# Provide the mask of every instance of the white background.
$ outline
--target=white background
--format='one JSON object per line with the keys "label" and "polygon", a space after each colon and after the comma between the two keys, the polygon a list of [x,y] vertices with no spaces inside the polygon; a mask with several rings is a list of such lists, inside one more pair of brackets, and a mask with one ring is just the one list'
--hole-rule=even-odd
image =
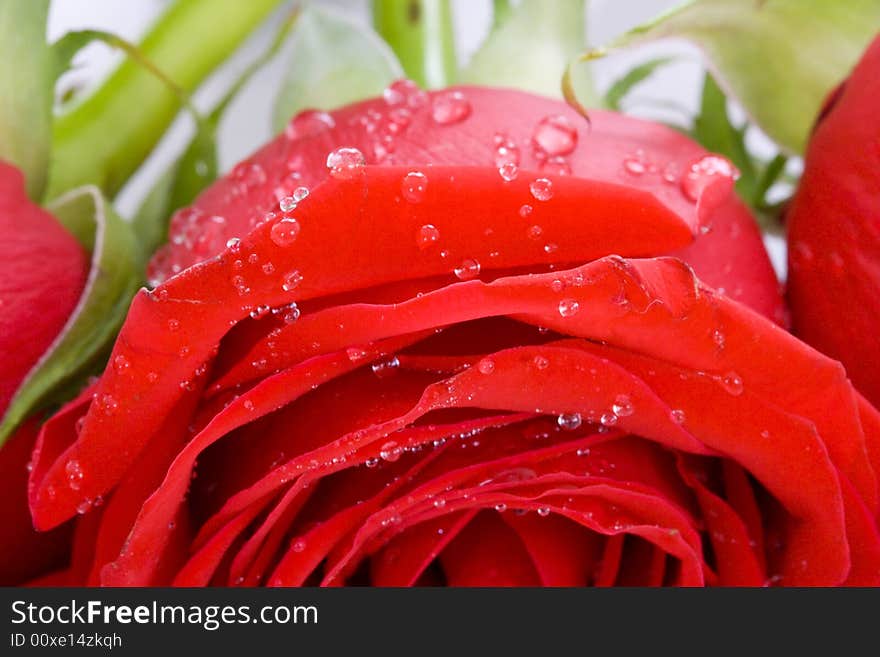
{"label": "white background", "polygon": [[[638,62],[662,55],[677,55],[676,62],[662,68],[650,79],[638,87],[629,100],[628,111],[649,118],[682,121],[682,113],[692,114],[697,108],[704,69],[698,51],[687,43],[671,41],[646,46],[639,49],[599,60],[593,64],[594,80],[600,93]],[[280,59],[256,76],[226,114],[220,132],[221,168],[225,170],[270,138],[269,118],[274,95],[285,62]],[[49,38],[54,39],[70,29],[97,28],[114,32],[130,40],[137,40],[167,3],[163,0],[52,0],[49,22]],[[588,45],[596,46],[678,4],[678,0],[590,0],[586,24]],[[119,197],[117,205],[124,215],[132,212],[152,182],[182,147],[190,127],[184,117],[176,123],[152,158]],[[464,63],[479,45],[488,28],[492,0],[452,0],[459,59]],[[268,26],[252,38],[230,64],[213,76],[196,98],[196,104],[210,104],[248,62],[265,48],[272,33]],[[75,60],[76,69],[62,82],[79,86],[95,85],[111,68],[121,55],[95,43],[82,51]],[[367,0],[320,0],[366,22],[369,16]],[[778,274],[784,271],[784,248],[779,239],[771,238],[767,243]],[[773,153],[772,145],[756,131],[749,134],[749,145],[766,156]],[[682,108],[678,110],[660,109],[658,104]]]}

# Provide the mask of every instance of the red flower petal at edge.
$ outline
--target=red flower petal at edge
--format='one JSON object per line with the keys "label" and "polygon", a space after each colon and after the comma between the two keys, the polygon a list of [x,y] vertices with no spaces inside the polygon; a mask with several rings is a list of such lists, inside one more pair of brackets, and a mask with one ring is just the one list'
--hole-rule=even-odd
{"label": "red flower petal at edge", "polygon": [[878,37],[869,47],[847,81],[833,95],[819,120],[808,146],[803,176],[787,214],[789,253],[788,295],[791,307],[794,332],[807,342],[843,363],[859,390],[875,404],[880,404],[880,236],[880,123],[876,120],[880,106],[880,41]]}
{"label": "red flower petal at edge", "polygon": [[[0,418],[4,414],[16,390],[61,330],[75,306],[84,287],[89,265],[87,254],[58,221],[27,198],[22,174],[13,166],[0,161],[0,231],[5,249],[0,265],[0,353],[4,354],[0,374]],[[45,571],[47,567],[63,561],[70,532],[69,526],[44,536],[34,534],[25,493],[26,469],[38,428],[36,421],[30,421],[18,429],[0,449],[0,478],[3,488],[2,544],[16,547],[6,555],[0,574],[0,582],[8,584],[24,581]]]}
{"label": "red flower petal at edge", "polygon": [[[324,157],[336,146],[359,146],[371,160],[388,157],[368,135],[376,100],[333,114],[336,128],[278,139],[177,217],[173,242],[157,262],[156,275],[209,258],[232,236],[229,248],[136,298],[113,353],[130,367],[104,372],[78,437],[63,414],[46,423],[31,478],[31,507],[38,526],[54,527],[109,493],[108,501],[78,522],[75,556],[71,579],[105,584],[341,584],[359,576],[366,559],[374,583],[431,583],[439,566],[450,584],[759,584],[777,575],[785,584],[860,584],[880,582],[877,512],[878,425],[875,411],[855,394],[840,366],[802,344],[767,319],[704,285],[677,259],[632,259],[674,252],[692,258],[701,276],[768,316],[778,316],[777,285],[750,217],[738,202],[726,200],[730,179],[707,180],[694,202],[679,189],[680,176],[703,152],[670,130],[610,114],[594,116],[593,131],[559,104],[518,93],[466,89],[473,116],[455,125],[435,126],[428,107],[410,108],[401,138],[378,142],[395,160],[354,170],[350,179],[325,178]],[[570,115],[580,146],[566,157],[537,158],[528,145],[539,119],[549,113]],[[262,215],[304,182],[313,188],[291,213],[300,232],[291,240]],[[502,177],[493,158],[510,137],[521,152],[518,175]],[[477,548],[480,536],[509,550],[501,562]],[[395,354],[394,376],[386,380],[369,367]],[[304,314],[291,324],[282,318],[294,301]],[[416,167],[426,178],[414,192],[408,174]],[[501,119],[499,109],[518,105],[525,110]]]}
{"label": "red flower petal at edge", "polygon": [[4,246],[4,256],[0,262],[0,351],[3,355],[3,365],[0,371],[0,417],[4,413],[18,386],[59,333],[79,299],[88,273],[89,261],[85,251],[58,221],[27,198],[22,174],[12,166],[0,161],[0,233]]}

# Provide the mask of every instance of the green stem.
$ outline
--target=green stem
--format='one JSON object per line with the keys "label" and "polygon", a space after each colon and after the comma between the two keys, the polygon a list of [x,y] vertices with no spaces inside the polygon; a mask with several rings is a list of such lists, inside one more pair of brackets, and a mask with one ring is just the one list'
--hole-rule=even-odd
{"label": "green stem", "polygon": [[446,86],[454,81],[457,68],[451,6],[449,0],[372,0],[374,27],[396,53],[408,77],[424,87],[435,88]]}
{"label": "green stem", "polygon": [[494,30],[501,26],[510,16],[513,9],[510,0],[493,0],[492,30]]}
{"label": "green stem", "polygon": [[[180,109],[180,98],[169,86],[140,64],[127,58],[98,90],[70,111],[56,118],[53,136],[53,157],[47,198],[53,198],[64,192],[85,184],[95,184],[112,197],[150,153]],[[278,4],[279,0],[177,0],[152,28],[140,46],[140,52],[184,92],[191,92],[244,41]]]}

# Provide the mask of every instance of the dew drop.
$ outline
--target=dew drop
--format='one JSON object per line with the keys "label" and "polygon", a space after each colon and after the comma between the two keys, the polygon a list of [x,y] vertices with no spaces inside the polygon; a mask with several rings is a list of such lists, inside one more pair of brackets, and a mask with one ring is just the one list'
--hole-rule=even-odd
{"label": "dew drop", "polygon": [[532,139],[536,148],[549,156],[567,155],[575,149],[578,139],[577,130],[569,119],[561,115],[549,115],[540,120],[533,131]]}
{"label": "dew drop", "polygon": [[411,203],[418,203],[423,200],[427,189],[428,179],[424,173],[417,171],[411,171],[404,176],[401,186],[401,191],[404,199]]}
{"label": "dew drop", "polygon": [[680,425],[684,424],[686,419],[684,411],[679,409],[674,409],[670,411],[670,419],[675,423]]}
{"label": "dew drop", "polygon": [[519,217],[526,218],[532,214],[533,210],[532,205],[525,204],[520,207],[519,212]]}
{"label": "dew drop", "polygon": [[294,270],[284,275],[282,282],[282,289],[285,291],[290,291],[294,289],[302,282],[303,278],[302,274],[298,270]]}
{"label": "dew drop", "polygon": [[379,378],[385,378],[394,374],[398,371],[400,364],[399,358],[396,356],[392,356],[376,362],[371,365],[372,372]]}
{"label": "dew drop", "polygon": [[477,368],[480,373],[487,375],[493,373],[495,369],[495,365],[494,361],[490,358],[482,358],[478,363]]}
{"label": "dew drop", "polygon": [[118,403],[114,397],[109,394],[105,394],[101,399],[101,405],[106,415],[111,415],[118,408]]}
{"label": "dew drop", "polygon": [[253,319],[260,319],[268,315],[271,309],[268,305],[257,305],[254,309],[250,311],[249,316]]}
{"label": "dew drop", "polygon": [[536,355],[533,360],[534,366],[539,370],[543,370],[548,368],[550,363],[548,358],[540,355]]}
{"label": "dew drop", "polygon": [[629,396],[624,394],[621,394],[616,396],[615,400],[612,406],[612,410],[615,415],[619,417],[627,417],[633,415],[634,411],[634,406]]}
{"label": "dew drop", "polygon": [[466,119],[470,114],[472,109],[470,103],[461,91],[447,91],[435,95],[432,105],[432,117],[435,122],[441,125],[448,125],[460,122]]}
{"label": "dew drop", "polygon": [[395,462],[400,458],[402,451],[401,449],[395,441],[388,441],[381,446],[380,451],[380,458],[387,462]]}
{"label": "dew drop", "polygon": [[680,185],[683,193],[690,201],[695,202],[699,199],[705,189],[717,180],[726,178],[732,182],[739,178],[739,172],[730,161],[720,155],[707,155],[692,164],[681,178]]}
{"label": "dew drop", "polygon": [[637,177],[643,175],[646,170],[645,162],[640,158],[631,156],[623,159],[623,169],[629,174]]}
{"label": "dew drop", "polygon": [[364,348],[360,347],[353,346],[346,349],[346,353],[349,359],[352,363],[356,363],[362,361],[368,356],[368,352]]}
{"label": "dew drop", "polygon": [[511,182],[517,178],[519,171],[518,166],[513,163],[504,163],[499,166],[498,171],[501,178],[507,182]]}
{"label": "dew drop", "polygon": [[434,507],[439,509],[445,507],[446,505],[446,500],[442,498],[438,498],[434,500],[433,505]]}
{"label": "dew drop", "polygon": [[180,328],[180,324],[179,320],[172,318],[167,321],[167,326],[170,332],[176,331]]}
{"label": "dew drop", "polygon": [[557,418],[557,425],[562,429],[566,431],[573,431],[580,427],[582,423],[582,415],[579,413],[562,413]]}
{"label": "dew drop", "polygon": [[306,543],[304,539],[299,538],[292,543],[291,548],[293,552],[300,553],[304,551],[306,547]]}
{"label": "dew drop", "polygon": [[573,299],[562,299],[558,305],[558,312],[562,317],[566,318],[574,316],[579,310],[579,303]]}
{"label": "dew drop", "polygon": [[335,121],[331,115],[323,111],[307,110],[296,115],[287,125],[285,131],[285,136],[292,140],[320,133],[326,131],[335,127]]}
{"label": "dew drop", "polygon": [[619,418],[615,413],[611,412],[605,412],[600,417],[600,424],[605,427],[613,426],[617,424]]}
{"label": "dew drop", "polygon": [[548,507],[539,507],[537,510],[537,514],[542,517],[546,517],[550,515],[551,509]]}
{"label": "dew drop", "polygon": [[454,273],[457,278],[464,281],[473,279],[479,276],[481,268],[480,263],[476,260],[471,258],[467,258],[462,261],[460,265],[454,268]]}
{"label": "dew drop", "polygon": [[67,477],[67,481],[70,488],[75,491],[80,489],[84,475],[79,461],[75,459],[70,459],[65,466],[65,470]]}
{"label": "dew drop", "polygon": [[507,510],[508,506],[504,503],[499,503],[495,504],[494,508],[497,512],[502,513]]}
{"label": "dew drop", "polygon": [[279,202],[279,207],[282,212],[289,212],[295,209],[297,204],[295,200],[292,196],[284,196]]}
{"label": "dew drop", "polygon": [[725,374],[718,379],[724,389],[730,394],[734,396],[738,396],[742,394],[744,388],[742,378],[735,372],[732,371]]}
{"label": "dew drop", "polygon": [[280,315],[285,324],[293,324],[299,319],[301,312],[296,303],[291,303],[281,309]]}
{"label": "dew drop", "polygon": [[420,250],[424,250],[432,246],[439,240],[440,234],[439,230],[433,224],[425,224],[418,229],[416,236],[416,243]]}
{"label": "dew drop", "polygon": [[538,178],[530,183],[530,190],[532,195],[536,200],[544,202],[550,200],[553,196],[554,191],[552,181],[546,178]]}
{"label": "dew drop", "polygon": [[335,150],[328,154],[326,165],[331,177],[340,180],[350,180],[355,178],[363,173],[365,165],[365,159],[362,153],[358,149],[349,147],[343,147]]}
{"label": "dew drop", "polygon": [[300,231],[300,224],[294,217],[285,217],[273,225],[270,231],[270,237],[275,244],[280,247],[288,247],[294,243]]}
{"label": "dew drop", "polygon": [[129,369],[130,365],[129,361],[124,355],[120,354],[113,358],[113,366],[115,371],[119,374],[124,372]]}

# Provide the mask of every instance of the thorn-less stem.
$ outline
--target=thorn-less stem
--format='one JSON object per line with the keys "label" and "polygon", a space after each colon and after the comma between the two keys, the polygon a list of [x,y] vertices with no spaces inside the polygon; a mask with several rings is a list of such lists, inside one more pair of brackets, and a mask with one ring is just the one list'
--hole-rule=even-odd
{"label": "thorn-less stem", "polygon": [[374,27],[396,53],[407,75],[421,86],[431,88],[447,86],[455,80],[457,68],[451,6],[449,0],[372,0]]}
{"label": "thorn-less stem", "polygon": [[[180,109],[180,97],[168,85],[139,63],[127,57],[108,79],[89,97],[56,119],[53,134],[53,156],[47,198],[51,199],[66,191],[88,183],[95,184],[108,196],[113,196],[150,153]],[[138,48],[142,55],[183,91],[191,92],[242,43],[278,4],[279,0],[176,0],[151,29]]]}

